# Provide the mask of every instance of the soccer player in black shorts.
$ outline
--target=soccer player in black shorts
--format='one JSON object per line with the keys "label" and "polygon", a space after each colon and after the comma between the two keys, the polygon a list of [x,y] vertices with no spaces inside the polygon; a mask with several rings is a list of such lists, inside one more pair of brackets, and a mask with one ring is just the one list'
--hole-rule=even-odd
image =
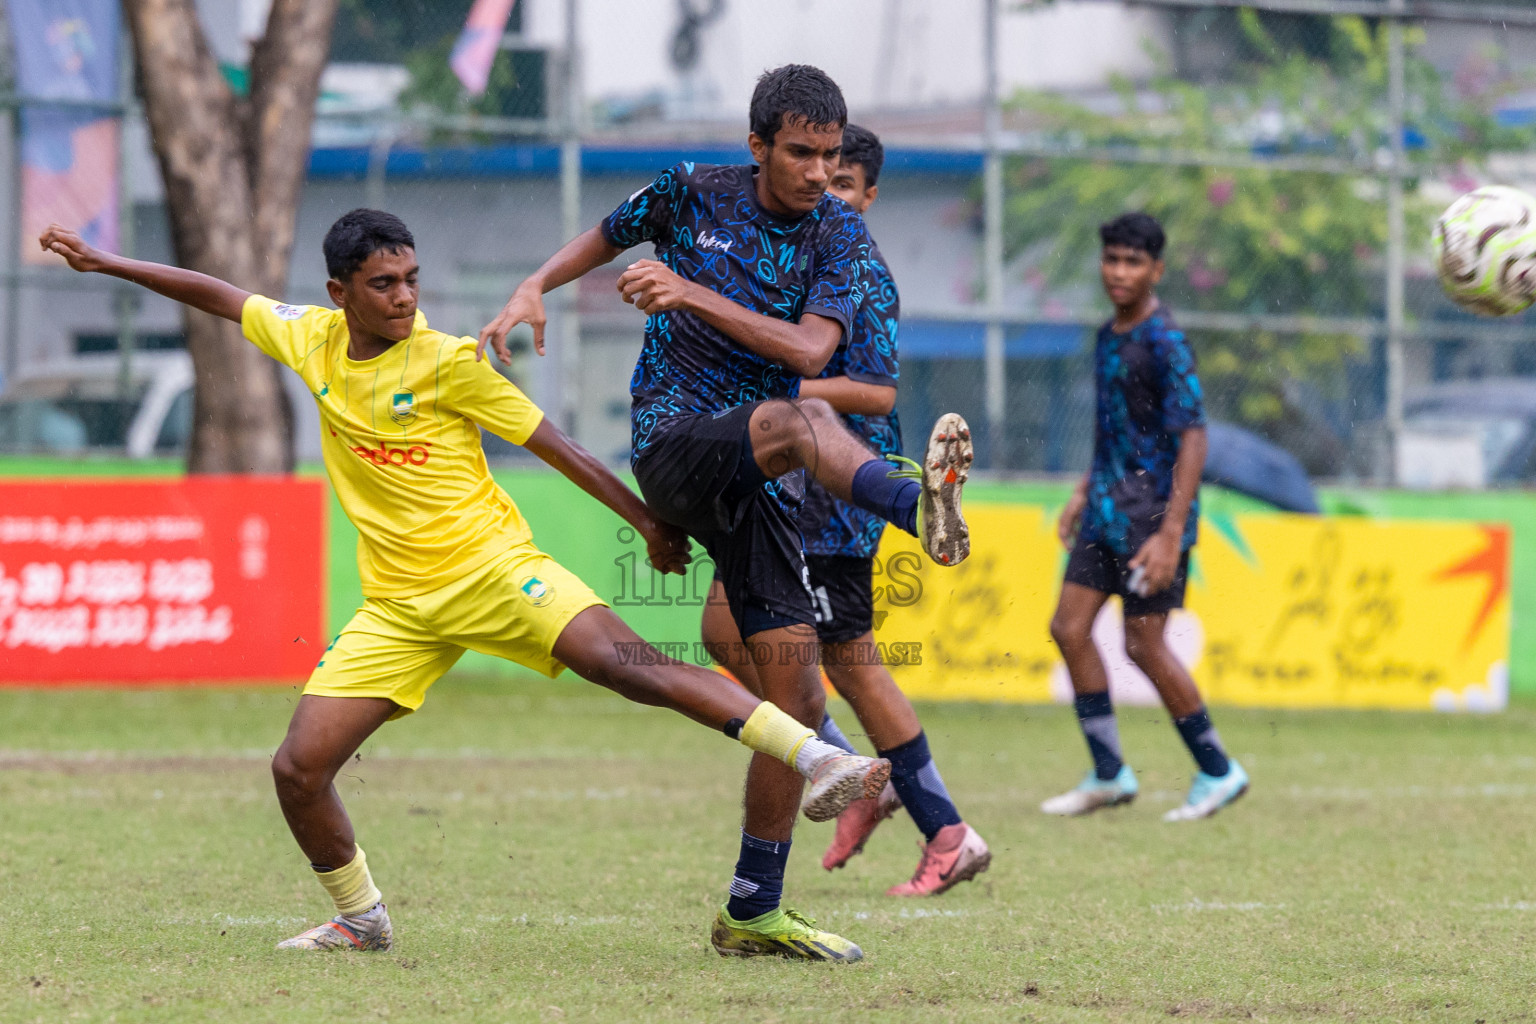
{"label": "soccer player in black shorts", "polygon": [[[643,348],[632,380],[632,466],[642,494],[656,515],[688,532],[713,558],[738,630],[758,657],[761,688],[797,720],[816,727],[824,716],[813,623],[815,619],[800,535],[793,518],[803,469],[836,495],[918,536],[935,562],[956,565],[970,550],[958,499],[973,455],[968,429],[961,418],[949,413],[934,427],[923,468],[902,469],[871,453],[824,400],[796,398],[801,378],[818,374],[848,331],[859,306],[862,271],[872,244],[854,210],[825,193],[840,152],[847,111],[840,90],[822,71],[803,65],[787,65],[762,75],[752,97],[748,140],[756,166],[677,165],[637,191],[598,226],[573,239],[521,285],[480,339],[506,361],[505,334],[516,323],[532,324],[536,351],[543,353],[543,293],[607,263],[631,246],[654,242],[658,260],[638,260],[619,277],[620,295],[648,315]],[[744,830],[729,899],[716,918],[710,939],[721,955],[848,960],[862,956],[857,946],[778,906],[802,780],[777,762],[754,757],[748,772]]]}
{"label": "soccer player in black shorts", "polygon": [[[888,896],[936,895],[986,870],[992,857],[985,841],[961,818],[939,774],[914,709],[882,663],[874,638],[873,564],[885,521],[832,496],[823,486],[811,480],[798,520],[804,538],[824,670],[840,695],[850,703],[878,753],[892,763],[892,781],[878,798],[856,800],[837,818],[837,831],[821,862],[828,871],[841,867],[860,850],[879,823],[905,804],[926,840],[913,878],[888,889]],[[897,330],[900,295],[879,250],[872,249],[862,293],[863,299],[846,342],[839,347],[818,378],[802,382],[801,395],[825,398],[856,434],[883,456],[901,456],[900,426],[894,408],[898,374]],[[862,215],[876,199],[884,153],[877,135],[851,123],[844,130],[840,165],[828,189]],[[755,669],[724,606],[723,587],[717,579],[704,613],[703,633],[707,648],[753,691],[759,691]],[[818,732],[823,740],[853,752],[853,747],[828,714]]]}
{"label": "soccer player in black shorts", "polygon": [[1101,226],[1101,277],[1116,315],[1099,330],[1095,349],[1096,427],[1093,464],[1066,504],[1058,524],[1060,538],[1071,551],[1051,632],[1067,665],[1075,693],[1075,708],[1095,766],[1076,788],[1042,803],[1045,813],[1074,816],[1133,800],[1139,788],[1134,774],[1122,757],[1107,674],[1090,632],[1109,595],[1122,597],[1126,654],[1150,678],[1199,768],[1185,803],[1164,815],[1167,822],[1207,818],[1243,794],[1249,785],[1245,770],[1225,753],[1192,677],[1164,641],[1168,612],[1183,606],[1191,546],[1196,542],[1199,484],[1207,447],[1203,403],[1192,349],[1154,292],[1163,272],[1164,230],[1146,213],[1129,213]]}

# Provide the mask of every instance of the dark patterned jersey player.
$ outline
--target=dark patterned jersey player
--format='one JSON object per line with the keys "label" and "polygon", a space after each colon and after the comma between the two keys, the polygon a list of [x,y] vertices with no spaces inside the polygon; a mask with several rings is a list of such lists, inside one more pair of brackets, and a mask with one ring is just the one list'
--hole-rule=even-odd
{"label": "dark patterned jersey player", "polygon": [[[821,860],[825,870],[841,867],[861,850],[878,824],[903,805],[924,838],[919,865],[911,878],[886,890],[889,896],[925,896],[940,893],[987,870],[992,855],[985,841],[960,815],[940,775],[915,710],[892,678],[874,638],[875,615],[873,581],[884,520],[840,499],[820,483],[811,480],[799,519],[806,542],[806,557],[822,663],[828,679],[853,709],[876,751],[892,763],[891,783],[878,798],[857,801],[839,817],[833,841]],[[895,281],[877,249],[872,248],[862,273],[861,302],[849,333],[817,378],[804,381],[800,393],[827,401],[873,452],[899,458],[901,438],[894,408],[899,372],[897,348],[899,301]],[[877,199],[884,152],[877,135],[851,123],[844,129],[841,159],[828,190],[863,215]],[[722,583],[714,583],[702,628],[708,648],[749,688],[761,688],[757,666],[744,650],[731,620],[721,607]],[[819,729],[822,739],[851,751],[853,746],[828,714]]]}
{"label": "dark patterned jersey player", "polygon": [[1198,491],[1207,445],[1203,404],[1192,349],[1155,293],[1164,271],[1165,232],[1147,213],[1129,213],[1101,226],[1101,278],[1116,315],[1099,330],[1095,348],[1096,412],[1093,464],[1066,504],[1058,524],[1060,538],[1070,551],[1059,603],[1050,626],[1073,684],[1076,711],[1094,766],[1076,787],[1041,804],[1048,814],[1079,815],[1133,800],[1138,790],[1137,778],[1122,756],[1107,673],[1093,638],[1093,626],[1110,595],[1121,597],[1126,654],[1153,683],[1198,767],[1185,803],[1164,815],[1167,822],[1207,818],[1247,792],[1248,778],[1243,768],[1225,753],[1192,677],[1164,640],[1169,613],[1183,605],[1192,547],[1197,537]]}
{"label": "dark patterned jersey player", "polygon": [[[861,303],[870,242],[862,219],[845,204],[826,194],[802,216],[783,216],[766,207],[756,192],[754,167],[684,163],[668,169],[614,210],[601,224],[603,238],[620,250],[653,242],[657,259],[683,278],[700,283],[762,316],[797,322],[808,313],[834,322],[845,336]],[[657,430],[666,431],[679,413],[716,413],[759,400],[797,395],[800,377],[781,362],[745,348],[689,309],[666,309],[647,319],[643,347],[631,381],[632,460],[643,456]]]}
{"label": "dark patterned jersey player", "polygon": [[[656,258],[635,260],[618,278],[620,296],[648,316],[632,386],[632,465],[641,493],[658,516],[700,542],[713,560],[734,623],[745,644],[762,653],[762,689],[802,721],[820,721],[825,700],[815,659],[776,657],[786,647],[804,646],[816,620],[802,543],[786,485],[804,469],[836,494],[920,537],[933,560],[954,565],[970,550],[958,494],[971,458],[969,432],[954,414],[941,419],[920,472],[896,470],[849,431],[826,400],[797,398],[799,379],[819,375],[849,332],[860,304],[870,240],[857,213],[825,193],[838,163],[847,116],[841,91],[822,71],[802,64],[765,72],[756,85],[749,114],[752,166],[726,167],[682,164],[667,170],[618,206],[604,222],[568,243],[522,284],[480,338],[506,360],[505,332],[518,322],[532,324],[536,351],[543,352],[543,293],[605,264],[633,245],[652,243]],[[729,901],[718,913],[710,939],[728,956],[773,953],[813,959],[859,959],[859,948],[779,907],[800,783],[758,760],[749,768],[744,829]]]}
{"label": "dark patterned jersey player", "polygon": [[[1159,306],[1146,318],[1122,333],[1112,319],[1098,330],[1094,356],[1096,395],[1095,445],[1080,533],[1082,541],[1103,543],[1119,557],[1129,561],[1161,523],[1174,489],[1174,470],[1188,430],[1205,426],[1205,416],[1194,356],[1187,338],[1164,307]],[[1191,500],[1179,540],[1181,550],[1188,550],[1197,540],[1199,500],[1196,494]]]}

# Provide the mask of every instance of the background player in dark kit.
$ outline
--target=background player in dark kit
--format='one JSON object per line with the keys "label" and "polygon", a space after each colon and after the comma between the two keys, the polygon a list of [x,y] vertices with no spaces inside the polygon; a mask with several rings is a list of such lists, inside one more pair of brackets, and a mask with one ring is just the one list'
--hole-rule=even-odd
{"label": "background player in dark kit", "polygon": [[[713,557],[740,633],[763,654],[762,687],[801,722],[819,726],[825,709],[815,657],[782,657],[784,649],[815,648],[814,617],[799,533],[791,514],[799,497],[784,476],[803,467],[836,494],[920,536],[934,560],[954,565],[970,551],[958,499],[972,455],[968,429],[957,415],[940,418],[922,472],[900,470],[869,452],[824,400],[795,400],[801,377],[818,374],[848,330],[860,303],[861,270],[871,245],[861,220],[847,205],[824,194],[839,157],[847,110],[836,84],[814,67],[788,65],[762,75],[751,102],[749,143],[756,166],[716,167],[685,163],[664,172],[618,207],[602,224],[568,243],[518,288],[504,310],[480,335],[505,361],[505,332],[521,321],[534,325],[536,350],[543,351],[543,292],[575,279],[639,243],[654,242],[659,260],[638,260],[618,279],[622,296],[648,314],[645,340],[632,382],[632,464],[643,496],[660,517],[687,530]],[[749,769],[742,845],[727,904],[716,918],[711,941],[723,955],[777,954],[812,959],[858,959],[859,947],[778,906],[801,781],[765,759],[754,758]]]}
{"label": "background player in dark kit", "polygon": [[[854,801],[838,818],[837,833],[822,862],[827,870],[839,868],[860,851],[878,823],[905,804],[926,838],[923,855],[912,878],[888,890],[888,895],[937,895],[987,869],[992,855],[983,839],[961,819],[939,775],[916,713],[881,661],[874,642],[873,569],[884,521],[834,497],[813,479],[798,518],[805,544],[824,670],[841,696],[848,700],[880,755],[893,763],[892,782],[879,797]],[[900,295],[879,250],[872,248],[854,326],[818,378],[802,382],[801,395],[825,398],[872,450],[891,458],[902,455],[900,429],[894,406],[899,371],[897,337]],[[851,123],[845,128],[840,164],[828,190],[863,214],[876,199],[884,153],[877,135]],[[761,689],[752,660],[741,644],[717,579],[704,613],[703,633],[707,648],[756,693]],[[819,731],[824,741],[854,750],[828,714]]]}
{"label": "background player in dark kit", "polygon": [[1193,679],[1164,641],[1168,612],[1183,605],[1191,548],[1197,536],[1199,482],[1206,452],[1205,416],[1193,352],[1154,292],[1163,272],[1164,230],[1146,213],[1129,213],[1101,226],[1101,277],[1116,315],[1099,330],[1095,349],[1096,425],[1093,464],[1060,515],[1059,534],[1071,551],[1051,631],[1071,674],[1077,713],[1095,765],[1076,788],[1041,804],[1046,814],[1075,815],[1134,800],[1138,787],[1134,772],[1123,762],[1106,671],[1091,636],[1092,624],[1111,593],[1123,598],[1126,653],[1153,683],[1199,768],[1185,803],[1164,815],[1167,821],[1193,820],[1214,814],[1247,791],[1247,774],[1223,749]]}

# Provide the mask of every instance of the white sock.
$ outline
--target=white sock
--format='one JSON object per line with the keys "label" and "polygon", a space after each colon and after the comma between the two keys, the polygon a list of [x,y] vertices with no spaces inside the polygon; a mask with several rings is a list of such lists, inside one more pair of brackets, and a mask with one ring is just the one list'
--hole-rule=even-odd
{"label": "white sock", "polygon": [[803,775],[809,778],[826,762],[832,758],[849,755],[847,751],[827,743],[814,735],[804,741],[796,755],[794,767]]}

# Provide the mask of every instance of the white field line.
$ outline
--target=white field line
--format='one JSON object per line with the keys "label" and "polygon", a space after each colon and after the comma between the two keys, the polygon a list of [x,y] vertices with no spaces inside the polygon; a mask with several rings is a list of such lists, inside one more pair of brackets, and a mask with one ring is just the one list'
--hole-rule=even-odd
{"label": "white field line", "polygon": [[1197,898],[1184,903],[1176,904],[1159,904],[1151,907],[1157,913],[1174,912],[1246,912],[1280,910],[1285,909],[1286,904],[1282,903],[1270,904],[1259,902],[1204,901]]}

